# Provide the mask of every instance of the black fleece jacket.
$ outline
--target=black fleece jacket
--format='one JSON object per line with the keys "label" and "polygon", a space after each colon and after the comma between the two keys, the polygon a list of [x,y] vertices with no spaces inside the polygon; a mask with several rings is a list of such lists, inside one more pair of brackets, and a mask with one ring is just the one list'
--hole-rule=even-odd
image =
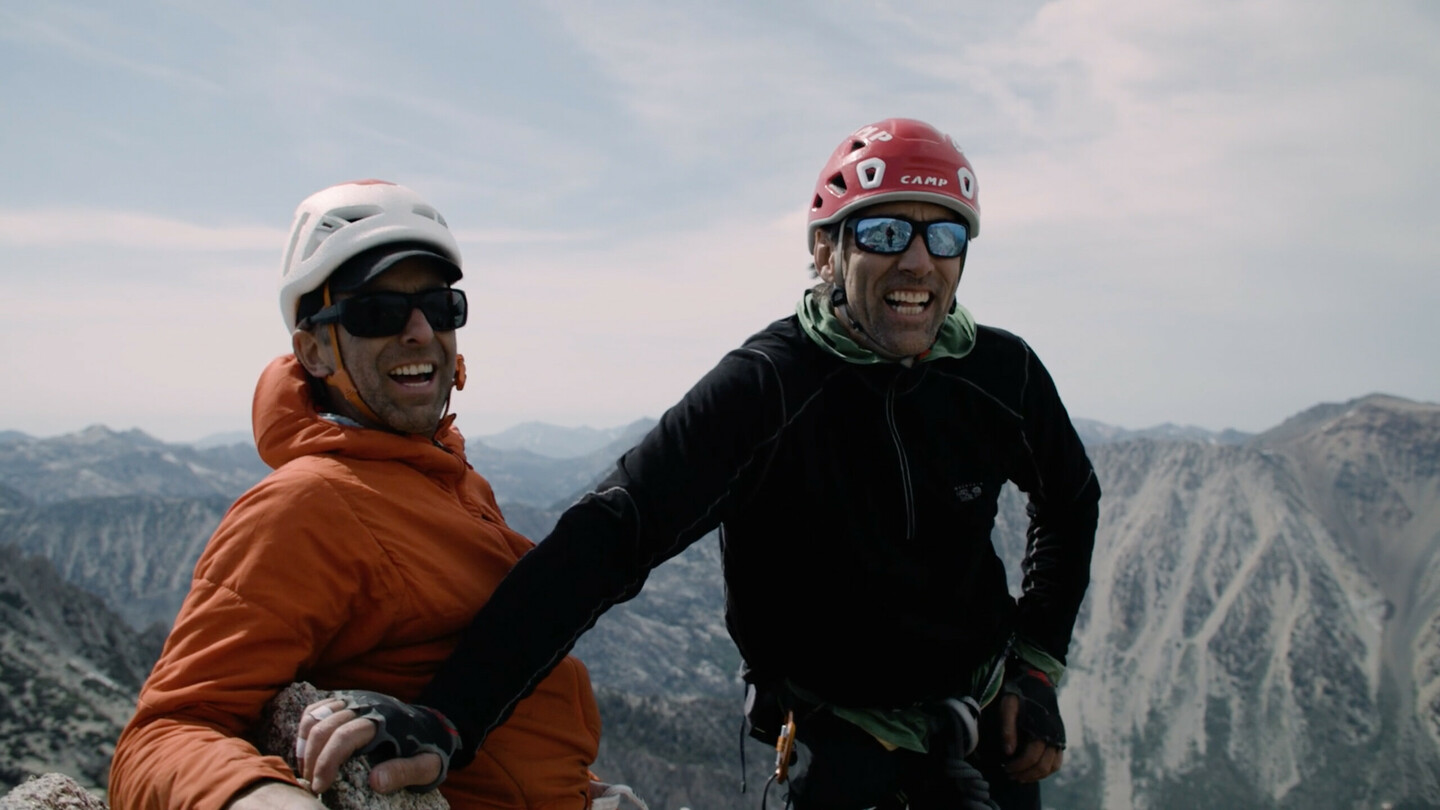
{"label": "black fleece jacket", "polygon": [[[1062,662],[1088,581],[1100,492],[1091,465],[1046,370],[1024,341],[1002,330],[981,326],[969,355],[914,364],[848,362],[814,344],[793,316],[775,323],[726,356],[622,459],[604,482],[565,512],[550,535],[520,561],[475,619],[457,649],[418,702],[440,710],[456,722],[471,753],[609,606],[637,595],[649,571],[719,525],[722,529],[728,628],[751,669],[767,678],[782,677],[832,703],[857,707],[902,707],[967,690],[974,670],[994,658],[1014,632]],[[1013,599],[990,539],[1001,486],[1009,479],[1029,496],[1031,517],[1021,599]]]}

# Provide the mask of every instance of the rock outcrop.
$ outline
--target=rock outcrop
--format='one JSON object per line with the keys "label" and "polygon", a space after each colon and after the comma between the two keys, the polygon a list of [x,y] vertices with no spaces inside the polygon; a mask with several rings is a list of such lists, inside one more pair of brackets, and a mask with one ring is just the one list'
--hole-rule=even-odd
{"label": "rock outcrop", "polygon": [[70,777],[55,773],[47,773],[30,779],[0,798],[0,810],[107,810],[107,805],[103,800],[89,792]]}
{"label": "rock outcrop", "polygon": [[[368,787],[369,765],[361,758],[353,758],[342,765],[337,782],[318,799],[327,807],[336,810],[445,810],[450,806],[437,790],[422,795],[403,791],[389,795],[378,794]],[[284,690],[269,703],[262,715],[262,724],[255,743],[265,753],[282,757],[293,770],[297,765],[294,753],[295,734],[305,707],[332,695],[305,683],[297,683]],[[47,773],[24,782],[0,799],[0,810],[106,810],[107,804],[67,775]]]}

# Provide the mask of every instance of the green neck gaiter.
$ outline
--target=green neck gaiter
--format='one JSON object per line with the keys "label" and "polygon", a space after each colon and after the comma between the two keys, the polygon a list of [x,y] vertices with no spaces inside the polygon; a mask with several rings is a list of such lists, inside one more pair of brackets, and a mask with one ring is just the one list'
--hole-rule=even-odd
{"label": "green neck gaiter", "polygon": [[[806,291],[797,305],[796,311],[803,329],[813,342],[845,361],[858,364],[870,364],[891,362],[858,343],[837,317],[828,301],[815,292],[826,285]],[[942,358],[958,358],[966,356],[973,348],[976,337],[976,323],[970,312],[958,303],[953,311],[946,315],[936,340],[929,350],[916,358],[920,363]]]}

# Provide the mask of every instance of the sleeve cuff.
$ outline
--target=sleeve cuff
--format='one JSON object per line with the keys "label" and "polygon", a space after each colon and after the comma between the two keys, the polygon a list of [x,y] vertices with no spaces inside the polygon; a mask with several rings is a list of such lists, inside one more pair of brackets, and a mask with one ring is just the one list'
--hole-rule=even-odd
{"label": "sleeve cuff", "polygon": [[1066,665],[1042,649],[1037,645],[1023,638],[1016,638],[1013,648],[1013,653],[1030,665],[1043,672],[1057,688],[1061,685],[1067,669]]}

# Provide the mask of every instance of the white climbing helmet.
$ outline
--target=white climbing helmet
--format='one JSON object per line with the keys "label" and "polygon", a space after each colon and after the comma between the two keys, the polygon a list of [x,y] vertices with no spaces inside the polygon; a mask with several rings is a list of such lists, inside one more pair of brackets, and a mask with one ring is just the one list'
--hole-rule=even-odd
{"label": "white climbing helmet", "polygon": [[305,294],[320,288],[337,268],[353,257],[369,249],[388,243],[412,243],[422,249],[431,250],[455,266],[458,279],[461,257],[457,242],[440,213],[411,189],[386,181],[370,179],[347,182],[329,187],[306,198],[297,208],[282,261],[280,307],[287,330],[295,332],[299,299]]}

